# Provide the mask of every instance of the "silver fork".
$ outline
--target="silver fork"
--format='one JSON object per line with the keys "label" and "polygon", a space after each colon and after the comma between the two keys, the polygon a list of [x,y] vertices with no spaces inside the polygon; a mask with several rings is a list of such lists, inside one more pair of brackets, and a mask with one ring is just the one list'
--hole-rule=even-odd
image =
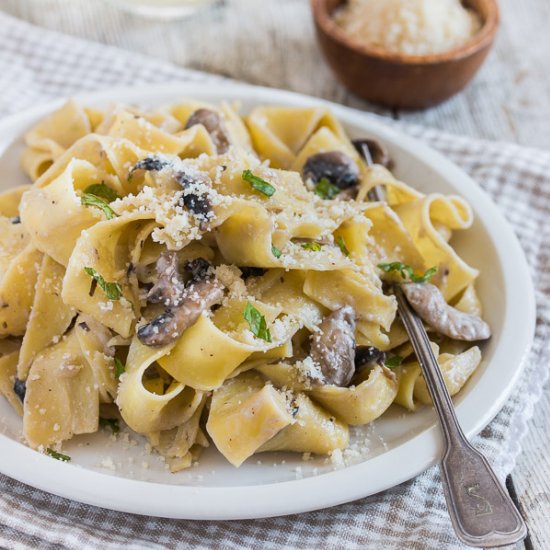
{"label": "silver fork", "polygon": [[[444,381],[439,365],[430,345],[428,336],[420,318],[411,307],[401,289],[397,284],[394,291],[398,305],[398,310],[418,360],[437,414],[444,438],[444,454],[440,466],[443,487],[447,506],[453,527],[459,539],[466,544],[476,547],[493,547],[514,544],[524,539],[527,535],[526,525],[506,490],[501,485],[486,458],[468,442],[459,424],[451,398]],[[368,195],[370,201],[385,201],[384,193],[380,187],[374,187]],[[368,167],[373,164],[372,156],[366,144],[361,144],[360,153]]]}

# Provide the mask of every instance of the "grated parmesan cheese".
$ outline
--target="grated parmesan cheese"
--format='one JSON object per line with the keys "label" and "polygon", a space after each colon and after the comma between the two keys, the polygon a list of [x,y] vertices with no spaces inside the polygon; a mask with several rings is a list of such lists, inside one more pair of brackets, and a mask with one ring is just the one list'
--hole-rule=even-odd
{"label": "grated parmesan cheese", "polygon": [[379,48],[389,52],[410,55],[425,55],[447,51],[463,44],[480,30],[481,24],[479,16],[471,10],[465,8],[459,0],[350,0],[343,8],[336,13],[334,19],[350,37],[365,46]]}

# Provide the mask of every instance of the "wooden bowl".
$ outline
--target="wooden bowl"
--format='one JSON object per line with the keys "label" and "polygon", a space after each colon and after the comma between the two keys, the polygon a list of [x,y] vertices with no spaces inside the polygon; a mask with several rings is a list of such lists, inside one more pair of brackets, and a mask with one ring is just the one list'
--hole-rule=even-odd
{"label": "wooden bowl", "polygon": [[372,102],[395,108],[418,109],[436,105],[462,90],[474,76],[487,55],[493,42],[499,24],[499,11],[496,0],[469,0],[468,5],[479,14],[482,20],[482,28],[462,46],[441,53],[425,55],[409,55],[390,53],[382,49],[364,46],[351,39],[333,19],[331,14],[347,0],[310,0],[318,38],[322,50],[329,64],[340,81],[353,93]]}

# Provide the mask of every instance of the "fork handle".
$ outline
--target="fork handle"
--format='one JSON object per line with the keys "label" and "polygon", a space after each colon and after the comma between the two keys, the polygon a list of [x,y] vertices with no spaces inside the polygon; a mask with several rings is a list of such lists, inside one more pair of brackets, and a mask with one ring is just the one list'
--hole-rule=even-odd
{"label": "fork handle", "polygon": [[421,368],[444,434],[445,450],[443,459],[440,465],[444,492],[452,524],[459,539],[466,544],[476,547],[502,546],[516,543],[526,537],[527,531],[525,523],[507,492],[501,485],[486,458],[469,443],[459,425],[452,401],[422,322],[409,304],[400,288],[398,286],[395,290],[400,315],[408,334]]}

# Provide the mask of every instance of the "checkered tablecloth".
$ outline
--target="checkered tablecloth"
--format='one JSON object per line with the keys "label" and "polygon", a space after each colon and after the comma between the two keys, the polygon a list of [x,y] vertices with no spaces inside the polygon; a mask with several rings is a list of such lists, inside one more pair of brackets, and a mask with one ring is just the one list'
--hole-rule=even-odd
{"label": "checkered tablecloth", "polygon": [[[177,521],[114,512],[69,501],[34,489],[4,476],[0,476],[0,547],[13,549],[106,549],[220,548],[304,549],[324,548],[449,549],[464,548],[454,536],[446,510],[437,468],[432,468],[415,479],[385,492],[359,501],[320,511],[280,518],[226,522]],[[492,197],[513,227],[525,251],[536,286],[538,313],[536,339],[523,375],[511,397],[496,418],[473,442],[487,455],[502,480],[513,468],[533,406],[540,396],[550,362],[550,223],[550,153],[524,148],[509,144],[484,142],[450,135],[426,128],[399,125],[401,129],[442,152],[477,180]],[[14,19],[0,12],[0,116],[17,113],[30,106],[78,93],[118,86],[173,81],[208,82],[218,77],[180,68],[159,60],[53,33]]]}

